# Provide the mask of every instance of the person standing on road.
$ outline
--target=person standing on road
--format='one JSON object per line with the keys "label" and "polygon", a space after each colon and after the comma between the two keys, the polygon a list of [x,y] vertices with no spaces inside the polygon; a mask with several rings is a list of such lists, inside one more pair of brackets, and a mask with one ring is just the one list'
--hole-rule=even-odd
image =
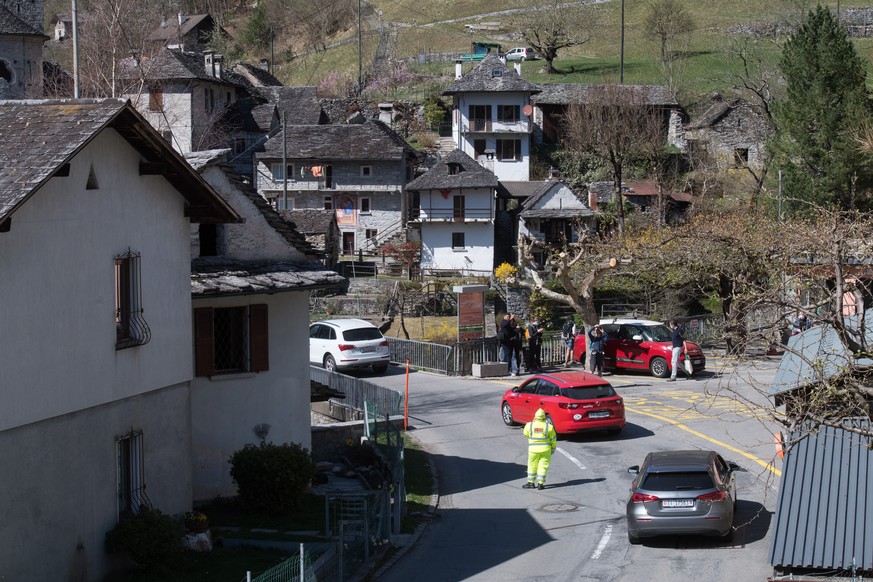
{"label": "person standing on road", "polygon": [[591,372],[596,374],[601,377],[603,373],[603,365],[605,344],[607,340],[607,334],[599,324],[589,329],[588,334],[588,350]]}
{"label": "person standing on road", "polygon": [[522,330],[514,313],[510,318],[510,330],[512,334],[510,344],[511,351],[510,360],[510,374],[517,377],[521,372],[522,362]]}
{"label": "person standing on road", "polygon": [[573,351],[574,341],[577,334],[577,328],[573,316],[569,316],[562,329],[562,334],[561,336],[566,348],[564,364],[565,368],[569,366],[574,362]]}
{"label": "person standing on road", "polygon": [[550,463],[551,455],[557,447],[557,437],[555,429],[550,420],[546,419],[546,414],[543,409],[538,409],[533,420],[525,425],[523,433],[528,440],[528,460],[527,481],[522,487],[526,489],[538,488],[536,489],[543,490]]}
{"label": "person standing on road", "polygon": [[511,342],[512,330],[510,324],[510,314],[506,312],[499,324],[497,332],[497,338],[499,345],[499,354],[498,352],[499,361],[509,363],[511,358]]}
{"label": "person standing on road", "polygon": [[527,368],[529,372],[538,372],[542,371],[541,360],[542,338],[543,330],[540,326],[538,317],[533,317],[526,327],[528,342],[528,349]]}
{"label": "person standing on road", "polygon": [[680,354],[684,353],[687,358],[687,344],[677,321],[671,319],[669,326],[672,331],[672,338],[671,377],[666,380],[670,382],[676,381],[679,365],[679,360]]}

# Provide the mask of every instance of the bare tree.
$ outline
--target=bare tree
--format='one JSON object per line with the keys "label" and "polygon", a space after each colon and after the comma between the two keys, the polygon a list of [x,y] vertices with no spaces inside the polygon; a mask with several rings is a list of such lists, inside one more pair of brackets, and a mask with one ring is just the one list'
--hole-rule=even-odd
{"label": "bare tree", "polygon": [[676,58],[676,47],[680,39],[687,39],[695,29],[695,23],[690,13],[679,0],[655,0],[649,3],[645,21],[645,34],[658,43],[660,52],[660,61],[663,63]]}
{"label": "bare tree", "polygon": [[577,4],[562,3],[557,0],[552,0],[535,6],[535,12],[515,14],[508,19],[508,27],[512,30],[531,47],[540,54],[546,62],[546,70],[549,75],[554,72],[554,62],[560,49],[583,45],[591,40],[593,31],[597,29],[597,12],[590,6],[581,6]]}

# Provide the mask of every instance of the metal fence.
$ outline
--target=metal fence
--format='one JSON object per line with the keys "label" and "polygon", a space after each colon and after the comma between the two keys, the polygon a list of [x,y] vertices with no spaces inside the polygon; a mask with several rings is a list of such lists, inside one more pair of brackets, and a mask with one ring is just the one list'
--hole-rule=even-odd
{"label": "metal fence", "polygon": [[243,580],[246,582],[316,582],[318,579],[314,568],[315,556],[312,552],[306,552],[303,544],[301,542],[299,552],[288,559],[264,572],[254,577],[249,571]]}
{"label": "metal fence", "polygon": [[362,379],[335,372],[331,372],[315,366],[310,366],[310,379],[346,395],[342,400],[334,400],[335,405],[350,408],[360,412],[359,418],[363,419],[365,410],[368,402],[374,418],[382,418],[403,414],[403,396],[400,392],[382,387]]}

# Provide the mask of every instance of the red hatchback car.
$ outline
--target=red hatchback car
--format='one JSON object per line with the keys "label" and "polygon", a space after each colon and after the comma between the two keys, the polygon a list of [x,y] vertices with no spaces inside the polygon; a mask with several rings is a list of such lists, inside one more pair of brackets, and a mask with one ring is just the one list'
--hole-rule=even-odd
{"label": "red hatchback car", "polygon": [[539,408],[543,409],[559,434],[573,433],[590,430],[604,429],[614,434],[620,432],[626,423],[623,399],[617,395],[612,386],[602,378],[586,372],[573,371],[567,372],[536,374],[518,386],[506,391],[502,398],[501,412],[504,423],[508,426],[531,421]]}
{"label": "red hatchback car", "polygon": [[[672,331],[661,322],[647,320],[626,318],[602,319],[600,323],[607,335],[604,353],[604,367],[610,369],[647,370],[654,376],[662,378],[671,375]],[[706,361],[702,348],[698,344],[688,341],[688,357],[692,362],[692,369],[695,374],[705,369]],[[586,349],[585,337],[581,333],[574,344],[574,358],[579,362]],[[685,361],[685,356],[680,354],[680,363]]]}

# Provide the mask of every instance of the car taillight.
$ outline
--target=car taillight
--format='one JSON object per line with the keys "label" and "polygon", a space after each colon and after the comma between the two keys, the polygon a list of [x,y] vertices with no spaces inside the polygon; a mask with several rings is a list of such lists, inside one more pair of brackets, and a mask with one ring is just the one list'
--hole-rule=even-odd
{"label": "car taillight", "polygon": [[571,403],[559,402],[558,404],[559,408],[564,409],[572,409],[570,410],[576,409],[579,407],[579,403]]}
{"label": "car taillight", "polygon": [[649,494],[634,493],[631,499],[633,503],[641,503],[660,500],[657,496]]}
{"label": "car taillight", "polygon": [[337,348],[341,351],[351,350],[356,348],[354,344],[339,344]]}
{"label": "car taillight", "polygon": [[709,493],[697,496],[697,499],[704,501],[716,502],[720,502],[726,500],[726,494],[721,491],[715,491],[717,492]]}
{"label": "car taillight", "polygon": [[383,340],[385,341],[380,342],[379,346],[382,347],[388,347],[389,344],[387,339]]}

